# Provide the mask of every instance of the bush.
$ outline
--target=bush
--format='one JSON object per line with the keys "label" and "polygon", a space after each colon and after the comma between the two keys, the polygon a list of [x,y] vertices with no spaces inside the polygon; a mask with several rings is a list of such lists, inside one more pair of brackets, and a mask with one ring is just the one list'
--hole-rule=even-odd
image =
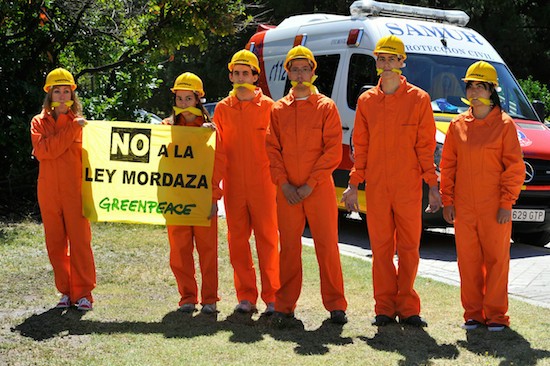
{"label": "bush", "polygon": [[544,103],[546,111],[545,118],[549,116],[550,106],[550,92],[546,84],[535,80],[533,80],[532,76],[528,76],[528,79],[524,80],[517,80],[530,101],[538,100]]}

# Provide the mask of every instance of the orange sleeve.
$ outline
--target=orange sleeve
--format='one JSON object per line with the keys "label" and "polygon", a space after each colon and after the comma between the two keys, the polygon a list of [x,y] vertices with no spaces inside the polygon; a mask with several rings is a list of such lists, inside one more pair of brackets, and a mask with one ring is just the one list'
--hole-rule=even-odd
{"label": "orange sleeve", "polygon": [[322,115],[319,117],[323,119],[323,130],[322,134],[323,142],[323,150],[321,155],[314,164],[307,182],[308,186],[314,188],[318,182],[328,179],[332,176],[333,171],[337,168],[341,161],[342,157],[342,127],[340,118],[337,107],[332,100],[327,97],[321,107],[321,111]]}
{"label": "orange sleeve", "polygon": [[212,202],[219,200],[223,195],[223,191],[221,183],[225,175],[226,169],[226,157],[222,142],[221,137],[218,131],[216,131],[216,142],[215,157],[213,173],[212,180]]}
{"label": "orange sleeve", "polygon": [[30,130],[31,134],[31,140],[33,148],[33,154],[39,161],[47,159],[56,159],[66,151],[80,135],[82,131],[81,127],[77,122],[73,122],[67,125],[67,127],[58,131],[56,135],[46,135],[44,127],[45,120],[41,114],[34,117],[31,122],[31,126]]}
{"label": "orange sleeve", "polygon": [[422,93],[418,102],[420,103],[420,120],[415,148],[416,153],[422,172],[422,177],[429,187],[437,187],[437,176],[435,172],[434,155],[436,144],[435,136],[436,132],[436,128],[430,101],[430,96],[426,93]]}
{"label": "orange sleeve", "polygon": [[365,181],[365,177],[367,162],[369,143],[369,133],[366,114],[364,113],[365,103],[365,98],[360,98],[357,105],[352,138],[354,148],[353,152],[354,160],[354,165],[351,169],[349,183],[353,185],[357,186]]}
{"label": "orange sleeve", "polygon": [[504,166],[504,170],[501,175],[501,191],[500,204],[501,208],[510,209],[517,199],[520,193],[525,177],[525,165],[523,161],[522,151],[517,136],[517,130],[511,118],[507,116],[504,120],[502,162]]}
{"label": "orange sleeve", "polygon": [[[266,149],[270,162],[270,168],[272,180],[275,185],[281,186],[286,183],[288,183],[288,175],[286,171],[282,154],[282,148],[280,142],[280,134],[278,114],[276,106],[271,112],[271,117],[266,136]],[[275,106],[279,105],[278,102]]]}
{"label": "orange sleeve", "polygon": [[442,202],[444,206],[450,206],[454,205],[454,191],[457,167],[457,153],[454,134],[455,125],[452,121],[447,132],[445,141],[443,147],[440,165],[441,173],[441,186],[440,184]]}

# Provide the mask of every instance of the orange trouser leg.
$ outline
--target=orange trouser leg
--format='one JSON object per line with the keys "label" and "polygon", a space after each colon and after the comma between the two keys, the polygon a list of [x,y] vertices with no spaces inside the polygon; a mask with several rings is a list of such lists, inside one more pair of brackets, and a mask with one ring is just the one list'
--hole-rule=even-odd
{"label": "orange trouser leg", "polygon": [[478,223],[476,218],[471,211],[463,209],[459,206],[455,206],[456,213],[455,226],[455,236],[458,266],[460,274],[461,286],[461,300],[464,311],[463,315],[465,320],[473,319],[483,323],[485,322],[485,315],[483,311],[483,300],[485,292],[485,278],[486,274],[483,262],[483,253],[478,233]]}
{"label": "orange trouser leg", "polygon": [[303,204],[289,205],[280,189],[277,197],[277,208],[280,237],[280,253],[279,264],[280,288],[276,291],[275,310],[279,312],[288,313],[294,312],[295,307],[301,292],[303,276],[302,271],[302,245],[301,238],[305,225],[305,215]]}
{"label": "orange trouser leg", "polygon": [[511,223],[502,225],[496,222],[496,213],[498,209],[498,201],[489,207],[473,210],[468,210],[457,208],[456,232],[457,252],[461,277],[461,295],[465,319],[473,319],[483,322],[509,325],[509,318],[506,314],[508,310],[508,276],[509,272]]}
{"label": "orange trouser leg", "polygon": [[278,243],[279,239],[275,196],[273,196],[272,201],[266,202],[258,201],[250,202],[251,223],[254,233],[260,273],[261,285],[261,298],[266,303],[275,302],[275,294],[280,285],[279,280],[279,250]]}
{"label": "orange trouser leg", "polygon": [[195,275],[195,267],[193,255],[193,227],[190,226],[168,225],[168,232],[170,247],[170,266],[174,274],[177,284],[179,293],[181,297],[179,303],[180,306],[186,303],[198,304],[198,290]]}
{"label": "orange trouser leg", "polygon": [[509,326],[509,316],[506,314],[508,310],[508,283],[510,256],[510,248],[511,222],[504,224],[498,224],[496,221],[496,210],[491,213],[483,216],[480,235],[484,256],[484,263],[486,270],[486,290],[483,305],[484,312],[488,323],[494,323],[503,324]]}
{"label": "orange trouser leg", "polygon": [[[50,262],[53,268],[55,285],[59,292],[70,296],[70,267],[69,244],[60,207],[57,211],[52,206],[46,207],[41,204],[40,206],[42,219],[44,227],[46,246]],[[79,299],[73,299],[74,302]]]}
{"label": "orange trouser leg", "polygon": [[47,251],[53,268],[56,287],[58,291],[69,296],[73,303],[84,296],[93,302],[91,291],[95,288],[96,283],[95,266],[91,244],[91,231],[89,221],[82,216],[81,206],[77,202],[67,199],[63,202],[50,192],[39,191],[39,201],[44,227]]}
{"label": "orange trouser leg", "polygon": [[338,215],[336,203],[337,201],[334,188],[331,181],[326,181],[318,185],[310,196],[303,201],[306,215],[312,235],[317,259],[319,265],[321,293],[324,306],[328,311],[339,310],[347,310],[347,303],[344,293],[344,284],[338,245]]}
{"label": "orange trouser leg", "polygon": [[396,310],[398,315],[402,318],[406,318],[411,316],[420,314],[420,299],[417,293],[414,289],[414,284],[417,274],[420,256],[419,253],[420,240],[422,228],[421,219],[421,198],[412,196],[409,200],[404,199],[398,200],[394,207],[394,218],[396,226],[396,230],[395,239],[398,257],[398,270],[397,279],[398,291],[396,299]]}
{"label": "orange trouser leg", "polygon": [[249,300],[252,304],[256,304],[258,294],[256,274],[249,241],[252,232],[250,214],[244,197],[232,197],[229,191],[224,196],[228,229],[228,242],[230,259],[234,272],[234,282],[238,301]]}
{"label": "orange trouser leg", "polygon": [[396,298],[398,290],[397,281],[397,271],[393,261],[395,253],[395,227],[393,214],[389,200],[383,200],[380,202],[370,197],[373,196],[367,190],[367,198],[368,206],[367,221],[370,243],[373,254],[373,258],[372,273],[376,315],[386,315],[392,317],[397,314]]}
{"label": "orange trouser leg", "polygon": [[194,229],[196,246],[199,257],[199,262],[200,266],[202,283],[201,288],[201,304],[210,304],[215,303],[220,300],[218,294],[218,249],[217,216],[214,216],[211,220],[211,225],[208,227],[195,226]]}
{"label": "orange trouser leg", "polygon": [[77,205],[71,200],[64,201],[63,214],[67,235],[69,240],[70,268],[70,296],[71,300],[76,301],[84,297],[93,302],[92,291],[96,285],[96,275],[94,258],[91,243],[91,230],[89,221],[82,215],[82,208],[79,200]]}

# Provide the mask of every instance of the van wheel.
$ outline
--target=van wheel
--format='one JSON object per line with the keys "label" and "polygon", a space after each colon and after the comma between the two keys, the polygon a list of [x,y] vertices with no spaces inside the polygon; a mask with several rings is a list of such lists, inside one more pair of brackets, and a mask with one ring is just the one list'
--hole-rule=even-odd
{"label": "van wheel", "polygon": [[520,243],[538,246],[543,246],[547,245],[550,241],[550,232],[542,231],[543,232],[521,233],[512,233],[512,238],[514,242],[518,242]]}

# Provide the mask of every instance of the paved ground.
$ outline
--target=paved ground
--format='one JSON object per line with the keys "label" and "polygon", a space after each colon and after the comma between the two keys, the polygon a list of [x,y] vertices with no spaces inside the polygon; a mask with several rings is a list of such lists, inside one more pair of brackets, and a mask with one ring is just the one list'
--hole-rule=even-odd
{"label": "paved ground", "polygon": [[[511,259],[509,279],[509,292],[510,296],[535,305],[550,308],[550,247],[538,247],[520,244],[511,244]],[[438,231],[425,232],[423,236],[420,253],[421,257],[419,268],[419,275],[457,286],[460,284],[454,241],[452,230],[436,232]],[[368,238],[363,222],[354,220],[341,220],[340,227],[340,249],[343,254],[350,255],[365,259],[370,261],[372,255]],[[304,233],[304,243],[311,245],[313,244],[308,232]]]}
{"label": "paved ground", "polygon": [[[510,296],[535,305],[550,308],[550,244],[545,247],[538,247],[521,244],[511,244],[511,259],[509,279],[509,292]],[[445,231],[435,231],[425,232],[423,236],[420,253],[421,257],[419,268],[419,276],[431,278],[435,280],[454,285],[459,286],[459,276],[452,228]],[[370,245],[365,225],[361,220],[344,219],[340,221],[339,242],[340,250],[344,254],[370,260],[372,256]],[[314,245],[307,229],[303,237],[303,244]],[[225,215],[222,201],[220,201],[220,217]]]}

